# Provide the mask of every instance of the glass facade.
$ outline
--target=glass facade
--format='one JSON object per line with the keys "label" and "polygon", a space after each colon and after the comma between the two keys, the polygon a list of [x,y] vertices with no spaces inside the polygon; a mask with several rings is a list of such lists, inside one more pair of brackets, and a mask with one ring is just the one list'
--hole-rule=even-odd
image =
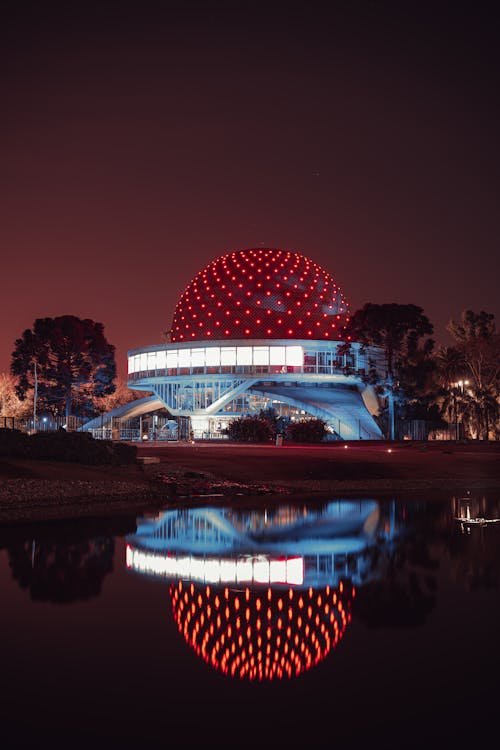
{"label": "glass facade", "polygon": [[343,342],[304,342],[304,344],[268,344],[192,347],[173,345],[162,348],[143,349],[128,353],[128,374],[131,381],[149,377],[173,377],[191,375],[241,374],[250,375],[299,373],[322,374],[353,374],[367,370],[367,355],[358,344],[351,344],[348,353],[339,353]]}

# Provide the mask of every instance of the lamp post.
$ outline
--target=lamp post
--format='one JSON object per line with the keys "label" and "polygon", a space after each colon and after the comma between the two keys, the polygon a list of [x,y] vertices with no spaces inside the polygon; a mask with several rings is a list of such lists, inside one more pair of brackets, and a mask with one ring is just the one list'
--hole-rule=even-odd
{"label": "lamp post", "polygon": [[456,390],[454,386],[452,391],[453,395],[454,416],[455,418],[455,439],[458,444],[459,439],[458,422],[458,411],[457,407]]}
{"label": "lamp post", "polygon": [[388,410],[389,432],[389,439],[394,442],[395,438],[395,419],[394,396],[394,384],[392,372],[390,371],[388,374],[387,382],[388,388]]}
{"label": "lamp post", "polygon": [[34,365],[34,390],[33,413],[33,431],[36,432],[36,421],[37,399],[38,387],[37,368],[37,364],[35,360]]}

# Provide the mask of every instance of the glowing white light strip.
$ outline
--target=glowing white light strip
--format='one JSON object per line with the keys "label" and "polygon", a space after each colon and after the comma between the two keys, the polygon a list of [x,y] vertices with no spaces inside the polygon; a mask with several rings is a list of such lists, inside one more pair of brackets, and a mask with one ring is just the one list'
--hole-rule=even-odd
{"label": "glowing white light strip", "polygon": [[171,578],[179,578],[214,583],[280,583],[292,585],[302,585],[304,578],[304,557],[296,557],[285,559],[273,559],[267,556],[251,557],[235,559],[214,558],[206,559],[188,555],[174,557],[158,555],[142,550],[136,549],[127,544],[126,549],[126,567],[138,572]]}
{"label": "glowing white light strip", "polygon": [[257,346],[219,347],[171,349],[165,349],[142,352],[128,357],[128,373],[150,370],[174,369],[182,367],[231,366],[238,365],[257,366],[303,366],[303,347],[296,345],[291,346]]}

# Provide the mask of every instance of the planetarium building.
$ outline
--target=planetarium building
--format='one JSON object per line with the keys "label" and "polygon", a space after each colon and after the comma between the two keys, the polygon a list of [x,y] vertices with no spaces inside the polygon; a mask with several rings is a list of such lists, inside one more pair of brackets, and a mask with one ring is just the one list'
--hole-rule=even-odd
{"label": "planetarium building", "polygon": [[315,417],[325,420],[332,436],[344,439],[381,439],[383,435],[373,417],[378,412],[379,404],[373,388],[366,384],[364,377],[373,361],[381,356],[380,350],[363,348],[347,338],[345,332],[349,311],[348,302],[330,274],[303,254],[282,249],[258,248],[229,252],[215,259],[199,272],[182,293],[177,303],[167,342],[128,351],[128,387],[154,394],[128,406],[129,415],[165,408],[171,417],[188,423],[194,439],[223,437],[229,420],[246,415],[258,414],[262,409],[273,409],[275,414],[293,420]]}

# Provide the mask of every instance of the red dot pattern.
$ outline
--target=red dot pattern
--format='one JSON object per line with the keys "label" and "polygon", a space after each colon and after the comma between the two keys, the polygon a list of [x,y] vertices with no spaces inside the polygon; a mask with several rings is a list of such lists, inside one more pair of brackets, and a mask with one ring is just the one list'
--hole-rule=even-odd
{"label": "red dot pattern", "polygon": [[333,278],[316,263],[301,254],[281,249],[259,248],[231,252],[219,257],[204,268],[191,282],[182,294],[175,309],[170,334],[172,342],[231,339],[289,339],[336,340],[343,339],[345,326],[348,321],[349,305]]}
{"label": "red dot pattern", "polygon": [[298,676],[323,660],[342,638],[351,619],[351,601],[355,595],[354,588],[341,582],[335,590],[329,586],[320,590],[273,590],[269,588],[261,591],[225,589],[180,582],[169,587],[175,622],[186,641],[202,659],[214,668],[231,677],[256,681],[292,678]]}

